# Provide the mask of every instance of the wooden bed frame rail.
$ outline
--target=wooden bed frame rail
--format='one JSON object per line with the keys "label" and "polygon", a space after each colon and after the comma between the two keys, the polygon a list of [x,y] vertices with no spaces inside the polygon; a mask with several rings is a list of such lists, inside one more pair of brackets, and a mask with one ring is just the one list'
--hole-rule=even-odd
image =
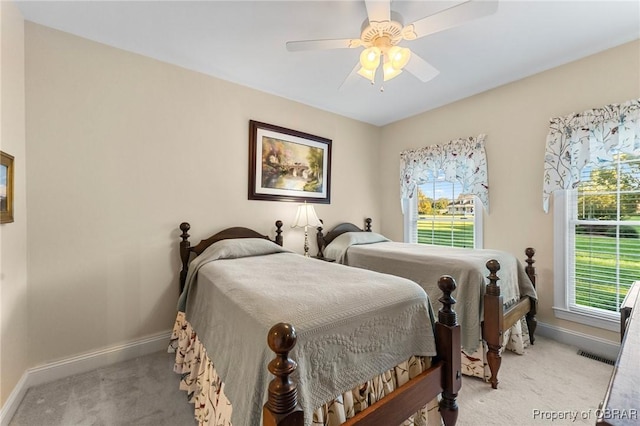
{"label": "wooden bed frame rail", "polygon": [[[504,331],[510,328],[523,317],[525,317],[529,332],[529,339],[532,346],[535,341],[535,331],[537,327],[537,300],[524,295],[516,304],[505,309],[497,274],[501,267],[497,260],[492,259],[487,262],[486,266],[489,271],[489,275],[484,297],[484,314],[482,324],[482,336],[487,344],[488,349],[487,360],[491,374],[490,381],[492,388],[497,389],[499,382],[497,378],[501,363],[500,349],[503,342]],[[340,223],[324,236],[322,226],[317,228],[318,258],[324,258],[324,248],[334,239],[343,233],[360,231],[371,232],[372,218],[365,218],[364,230],[350,223]],[[536,283],[536,270],[534,266],[535,261],[533,257],[536,252],[534,248],[529,247],[525,249],[526,263],[525,271],[535,289]]]}
{"label": "wooden bed frame rail", "polygon": [[[435,333],[438,357],[430,368],[344,423],[341,426],[372,426],[400,424],[438,395],[442,396],[438,406],[445,426],[452,426],[456,424],[458,415],[457,395],[461,387],[461,353],[451,348],[460,347],[460,327],[457,323],[457,316],[451,305],[457,303],[451,294],[456,287],[454,279],[449,276],[442,276],[437,283],[444,295],[439,299],[444,306],[439,310]],[[302,426],[304,422],[303,413],[297,399],[297,386],[290,376],[295,371],[296,363],[288,357],[296,342],[296,332],[292,324],[280,323],[273,326],[269,332],[267,340],[269,346],[277,356],[268,364],[269,371],[276,377],[269,383],[268,399],[263,408],[263,426]]]}

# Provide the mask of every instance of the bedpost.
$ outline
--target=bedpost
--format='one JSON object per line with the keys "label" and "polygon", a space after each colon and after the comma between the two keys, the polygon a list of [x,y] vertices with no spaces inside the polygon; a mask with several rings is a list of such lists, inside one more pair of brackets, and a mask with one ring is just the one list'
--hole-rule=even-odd
{"label": "bedpost", "polygon": [[525,249],[525,253],[528,258],[524,260],[527,264],[525,271],[527,275],[530,279],[535,288],[536,285],[536,271],[535,266],[532,265],[536,262],[533,258],[536,252],[534,248],[529,247]]}
{"label": "bedpost", "polygon": [[[537,326],[537,321],[536,317],[537,311],[537,300],[530,297],[530,309],[526,316],[526,321],[529,332],[529,339],[532,346],[535,341],[535,333]],[[536,286],[536,270],[534,265],[535,261],[533,257],[535,254],[535,249],[529,246],[525,251],[527,258],[525,261],[527,264],[525,270],[535,289]]]}
{"label": "bedpost", "polygon": [[275,223],[276,229],[276,234],[275,241],[279,246],[283,246],[283,242],[282,231],[283,222],[281,220],[277,220]]}
{"label": "bedpost", "polygon": [[501,363],[501,357],[500,350],[502,345],[503,335],[503,322],[504,318],[502,314],[503,308],[503,299],[498,283],[497,271],[501,270],[498,260],[492,259],[485,263],[490,272],[488,278],[490,283],[486,286],[484,298],[484,313],[483,332],[484,338],[488,347],[487,360],[491,373],[490,382],[493,389],[497,389],[498,385],[498,373]]}
{"label": "bedpost", "polygon": [[297,367],[296,362],[289,358],[289,353],[295,345],[297,338],[295,329],[291,324],[283,323],[278,323],[271,328],[268,334],[267,341],[269,346],[276,356],[268,365],[269,371],[276,377],[269,383],[268,392],[268,399],[263,408],[263,426],[302,426],[304,422],[303,412],[297,400],[297,386],[290,376]]}
{"label": "bedpost", "polygon": [[190,224],[186,222],[182,222],[179,227],[182,232],[180,236],[182,240],[180,243],[180,255],[182,263],[182,268],[180,272],[180,292],[181,294],[185,285],[190,255],[190,243],[188,239],[191,236],[187,233],[190,229]]}
{"label": "bedpost", "polygon": [[455,280],[450,276],[444,275],[438,281],[438,286],[444,294],[439,300],[442,304],[442,308],[438,311],[438,322],[436,326],[436,333],[438,357],[444,362],[444,370],[442,378],[442,397],[439,404],[441,416],[445,426],[451,426],[456,424],[458,414],[457,395],[461,387],[461,346],[460,327],[457,322],[457,315],[451,306],[457,302],[450,294],[456,289]]}
{"label": "bedpost", "polygon": [[372,231],[371,227],[372,219],[370,218],[366,218],[365,221],[365,229],[363,229],[367,232],[371,232]]}
{"label": "bedpost", "polygon": [[324,258],[324,252],[323,254],[324,244],[324,236],[322,231],[323,229],[323,220],[319,219],[321,223],[321,225],[316,228],[317,230],[316,238],[317,242],[318,250],[317,257],[320,258]]}

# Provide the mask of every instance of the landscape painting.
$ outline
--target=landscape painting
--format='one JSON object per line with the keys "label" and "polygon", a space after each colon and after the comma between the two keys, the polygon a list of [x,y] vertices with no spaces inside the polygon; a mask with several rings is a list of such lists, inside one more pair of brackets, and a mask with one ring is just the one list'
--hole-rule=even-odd
{"label": "landscape painting", "polygon": [[280,201],[309,201],[319,203],[330,203],[330,178],[331,140],[293,130],[254,121],[250,121],[250,162],[249,166],[250,172],[249,199]]}

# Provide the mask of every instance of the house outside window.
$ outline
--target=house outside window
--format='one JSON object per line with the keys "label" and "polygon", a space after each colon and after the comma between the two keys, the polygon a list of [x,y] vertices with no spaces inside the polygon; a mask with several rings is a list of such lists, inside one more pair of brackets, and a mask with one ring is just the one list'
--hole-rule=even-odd
{"label": "house outside window", "polygon": [[482,206],[476,196],[460,193],[461,184],[443,181],[442,175],[439,180],[435,179],[417,186],[417,199],[408,200],[407,208],[405,210],[405,241],[409,242],[453,247],[476,248],[482,248]]}
{"label": "house outside window", "polygon": [[441,145],[433,145],[401,152],[400,159],[400,183],[402,210],[404,214],[404,241],[408,242],[460,247],[482,248],[482,208],[488,211],[489,205],[487,167],[484,138],[485,134],[479,136],[455,139]]}

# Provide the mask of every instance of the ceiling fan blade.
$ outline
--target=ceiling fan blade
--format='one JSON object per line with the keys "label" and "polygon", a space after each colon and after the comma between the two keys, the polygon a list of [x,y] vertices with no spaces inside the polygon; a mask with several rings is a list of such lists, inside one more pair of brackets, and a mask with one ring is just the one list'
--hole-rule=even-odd
{"label": "ceiling fan blade", "polygon": [[429,81],[436,77],[439,73],[438,70],[416,54],[412,52],[411,56],[407,64],[405,65],[404,70],[408,71],[419,79],[423,82]]}
{"label": "ceiling fan blade", "polygon": [[498,7],[498,1],[492,0],[488,1],[482,0],[469,0],[464,3],[460,4],[414,22],[408,25],[402,30],[403,36],[407,40],[411,40],[452,28],[473,20],[495,13]]}
{"label": "ceiling fan blade", "polygon": [[369,22],[375,22],[390,21],[390,0],[365,0],[368,17]]}
{"label": "ceiling fan blade", "polygon": [[340,91],[346,90],[347,89],[353,86],[353,85],[356,81],[358,77],[358,72],[361,66],[362,65],[358,62],[348,76],[347,76],[338,89]]}
{"label": "ceiling fan blade", "polygon": [[312,40],[290,41],[286,43],[287,50],[291,52],[313,50],[323,50],[345,48],[354,48],[362,45],[361,39],[328,39],[326,40]]}

